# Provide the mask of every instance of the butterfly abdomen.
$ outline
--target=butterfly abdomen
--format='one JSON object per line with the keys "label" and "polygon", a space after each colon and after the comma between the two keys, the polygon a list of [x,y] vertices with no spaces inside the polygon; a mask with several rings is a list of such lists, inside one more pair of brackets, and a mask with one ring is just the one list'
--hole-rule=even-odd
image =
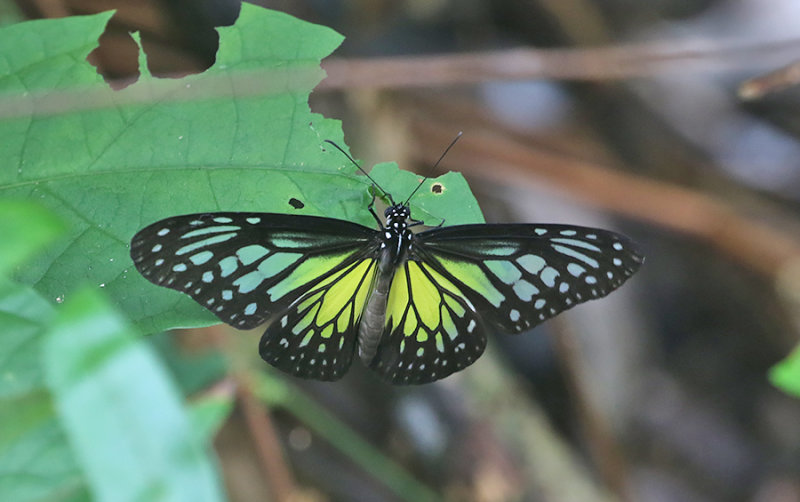
{"label": "butterfly abdomen", "polygon": [[359,355],[365,365],[369,366],[376,353],[384,328],[389,292],[395,269],[394,254],[390,248],[386,247],[382,251],[378,269],[378,273],[373,290],[367,301],[359,327],[358,339]]}

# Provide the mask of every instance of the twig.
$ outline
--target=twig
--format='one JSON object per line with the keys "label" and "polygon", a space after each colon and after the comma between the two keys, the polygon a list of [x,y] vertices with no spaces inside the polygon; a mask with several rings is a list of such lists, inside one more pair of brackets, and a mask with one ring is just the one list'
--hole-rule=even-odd
{"label": "twig", "polygon": [[242,368],[245,366],[226,342],[226,328],[222,324],[205,328],[212,336],[215,343],[228,358],[232,368],[233,381],[236,385],[236,390],[246,422],[248,426],[248,430],[253,439],[255,451],[260,460],[262,473],[271,492],[271,499],[280,502],[288,502],[296,492],[294,479],[284,460],[283,451],[277,438],[277,434],[271,422],[269,412],[253,394],[253,381]]}
{"label": "twig", "polygon": [[763,98],[767,94],[774,93],[788,88],[800,84],[800,60],[772,72],[750,79],[742,83],[738,90],[739,97],[743,100],[754,100]]}
{"label": "twig", "polygon": [[575,49],[536,49],[526,48],[476,53],[366,59],[328,59],[322,64],[329,76],[316,88],[320,90],[332,89],[397,88],[468,84],[494,80],[553,79],[600,81],[649,76],[667,72],[714,72],[752,68],[774,68],[794,59],[800,48],[800,38],[785,41],[744,44],[740,41],[684,40],[643,45],[619,45],[607,47]]}
{"label": "twig", "polygon": [[254,445],[262,465],[262,470],[272,493],[272,499],[278,502],[289,502],[295,492],[295,485],[293,477],[283,459],[283,453],[268,412],[258,399],[254,397],[249,379],[241,376],[236,376],[239,399],[249,431],[254,441]]}
{"label": "twig", "polygon": [[604,415],[594,406],[582,369],[585,365],[576,340],[575,334],[564,317],[556,317],[549,322],[557,329],[553,339],[559,356],[559,360],[564,366],[567,383],[575,405],[575,410],[583,429],[594,464],[608,487],[623,501],[631,501],[626,463],[619,444],[611,432]]}

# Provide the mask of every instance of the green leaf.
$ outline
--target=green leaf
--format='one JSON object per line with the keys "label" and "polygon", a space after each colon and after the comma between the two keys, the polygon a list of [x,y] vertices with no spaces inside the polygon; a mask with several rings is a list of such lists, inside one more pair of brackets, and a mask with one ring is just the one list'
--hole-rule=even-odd
{"label": "green leaf", "polygon": [[45,386],[41,361],[42,337],[54,315],[54,309],[32,289],[18,285],[0,277],[0,408],[0,493],[3,499],[21,502],[46,500],[51,501],[88,500],[85,484],[65,435],[55,415],[50,395]]}
{"label": "green leaf", "polygon": [[[310,113],[306,96],[323,75],[318,62],[339,44],[342,37],[329,29],[302,22],[286,15],[245,4],[236,25],[220,29],[220,49],[216,64],[205,73],[178,80],[159,80],[146,76],[119,93],[109,89],[86,60],[110,14],[17,24],[0,31],[0,60],[9,60],[0,70],[0,97],[10,102],[32,96],[28,108],[52,104],[46,97],[91,95],[93,103],[121,103],[111,107],[66,110],[57,114],[29,113],[19,116],[5,116],[0,123],[0,155],[7,167],[0,171],[0,196],[36,199],[71,224],[68,239],[18,276],[49,298],[61,297],[77,283],[87,280],[104,288],[125,311],[152,332],[168,326],[209,324],[213,317],[186,298],[152,286],[134,272],[128,253],[129,238],[140,228],[156,220],[176,214],[217,210],[293,211],[288,199],[295,197],[305,202],[303,213],[333,215],[358,219],[355,208],[365,206],[367,185],[341,155],[322,149],[322,139],[343,140],[338,122]],[[261,95],[251,95],[253,82],[261,82]],[[26,43],[1,43],[18,39]]]}
{"label": "green leaf", "polygon": [[228,371],[227,362],[222,354],[218,351],[210,348],[202,351],[186,350],[181,348],[173,331],[151,335],[147,340],[157,352],[158,356],[168,369],[184,395],[189,395],[203,391],[223,379]]}
{"label": "green leaf", "polygon": [[[87,282],[103,288],[143,331],[153,332],[168,328],[202,326],[218,322],[214,316],[182,294],[153,286],[137,274],[128,255],[130,237],[143,226],[168,216],[207,211],[259,211],[332,216],[372,226],[376,225],[366,208],[370,198],[368,182],[342,154],[323,142],[327,139],[343,144],[340,123],[309,111],[308,93],[324,75],[318,62],[336,48],[343,38],[332,30],[245,3],[235,25],[219,29],[219,51],[215,64],[205,73],[178,79],[154,79],[144,70],[138,82],[119,92],[109,90],[86,59],[110,14],[23,23],[0,30],[0,85],[0,155],[6,166],[0,173],[0,197],[32,198],[55,212],[70,225],[70,234],[40,259],[15,276],[21,281],[32,285],[47,298],[61,298],[77,284]],[[426,204],[446,197],[419,196],[412,201],[433,225],[445,218],[449,224],[459,221],[462,207],[457,204],[431,209]],[[445,194],[454,202],[472,198],[454,184]],[[293,197],[306,204],[299,211],[289,204]],[[395,190],[394,182],[387,181],[386,189]]]}
{"label": "green leaf", "polygon": [[788,356],[782,361],[772,367],[769,372],[769,377],[773,385],[794,396],[800,397],[800,347],[798,347]]}
{"label": "green leaf", "polygon": [[215,393],[204,396],[200,399],[193,401],[189,407],[190,417],[195,432],[198,438],[205,442],[210,443],[214,437],[231,413],[233,409],[233,400],[232,393],[228,394]]}
{"label": "green leaf", "polygon": [[56,217],[53,213],[30,201],[20,200],[0,200],[0,256],[0,274],[4,275],[8,273],[16,266],[29,259],[35,253],[51,242],[65,231],[64,223]]}
{"label": "green leaf", "polygon": [[414,217],[423,220],[427,226],[437,226],[445,219],[445,226],[485,222],[477,202],[462,175],[458,173],[449,172],[438,177],[425,180],[422,186],[418,188],[423,177],[408,171],[400,170],[395,162],[376,164],[370,173],[371,177],[382,187],[391,193],[396,203],[401,203],[414,193],[409,202]]}
{"label": "green leaf", "polygon": [[213,463],[191,427],[191,423],[181,404],[181,396],[151,350],[108,304],[95,290],[83,289],[65,301],[45,339],[43,353],[47,384],[52,392],[58,413],[97,500],[174,500],[213,501],[223,499]]}

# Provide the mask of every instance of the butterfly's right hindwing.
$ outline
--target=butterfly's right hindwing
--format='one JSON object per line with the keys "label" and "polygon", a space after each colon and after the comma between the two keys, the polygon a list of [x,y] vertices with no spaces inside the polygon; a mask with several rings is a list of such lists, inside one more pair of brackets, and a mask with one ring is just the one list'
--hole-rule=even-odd
{"label": "butterfly's right hindwing", "polygon": [[459,287],[423,261],[408,261],[398,267],[390,287],[386,312],[385,329],[370,367],[388,381],[398,384],[421,384],[441,379],[472,364],[484,351],[486,343],[486,329],[474,306]]}

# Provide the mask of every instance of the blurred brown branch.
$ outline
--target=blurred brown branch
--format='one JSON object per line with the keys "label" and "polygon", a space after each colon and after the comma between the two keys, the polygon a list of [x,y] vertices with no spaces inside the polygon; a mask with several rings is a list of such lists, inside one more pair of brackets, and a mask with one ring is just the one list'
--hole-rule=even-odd
{"label": "blurred brown branch", "polygon": [[475,83],[496,80],[562,79],[569,80],[601,81],[650,76],[664,72],[696,73],[779,67],[794,59],[800,48],[800,38],[782,41],[747,44],[732,40],[690,40],[576,49],[540,49],[522,48],[487,52],[425,56],[364,59],[328,59],[322,64],[329,76],[316,89],[343,89],[426,87]]}

